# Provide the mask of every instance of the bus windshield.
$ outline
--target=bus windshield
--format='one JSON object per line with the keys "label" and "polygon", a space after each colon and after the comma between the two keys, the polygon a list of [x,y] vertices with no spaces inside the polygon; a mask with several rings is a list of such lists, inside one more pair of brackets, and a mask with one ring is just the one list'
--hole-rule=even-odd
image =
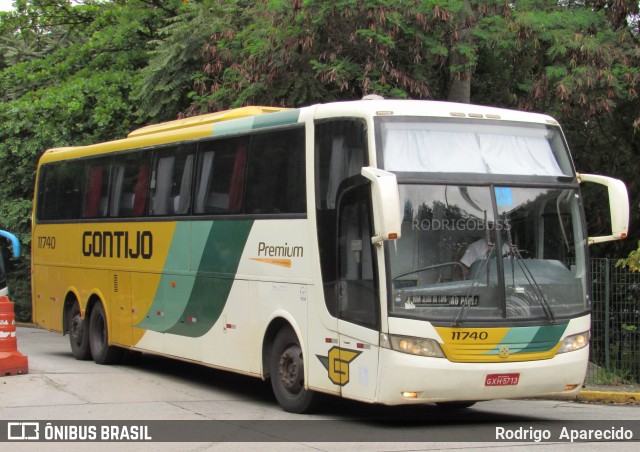
{"label": "bus windshield", "polygon": [[392,289],[390,314],[460,324],[465,321],[548,319],[578,314],[587,310],[585,256],[585,240],[582,228],[578,191],[571,189],[532,188],[528,187],[400,184],[400,197],[404,210],[401,239],[387,242]]}
{"label": "bus windshield", "polygon": [[573,171],[569,155],[559,127],[541,124],[485,121],[480,122],[458,119],[454,122],[446,119],[439,120],[409,117],[379,118],[385,170],[395,172],[431,172],[497,174],[551,176],[573,176]]}

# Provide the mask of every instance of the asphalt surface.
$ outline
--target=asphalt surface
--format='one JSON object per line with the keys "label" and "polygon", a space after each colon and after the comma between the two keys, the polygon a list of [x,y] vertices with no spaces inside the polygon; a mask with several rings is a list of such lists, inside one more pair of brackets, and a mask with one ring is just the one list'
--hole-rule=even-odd
{"label": "asphalt surface", "polygon": [[[0,377],[0,419],[16,422],[37,420],[42,423],[109,421],[127,422],[133,420],[168,422],[172,428],[184,429],[200,425],[197,421],[211,422],[211,428],[217,428],[216,435],[229,436],[231,441],[175,443],[158,440],[154,429],[155,444],[126,444],[126,450],[169,450],[173,452],[204,450],[257,450],[261,452],[286,450],[323,451],[398,451],[471,449],[495,451],[496,447],[529,450],[533,447],[580,448],[580,452],[601,450],[601,443],[580,444],[523,442],[517,443],[496,442],[493,436],[483,439],[482,435],[493,434],[493,425],[506,423],[530,429],[532,424],[546,428],[577,424],[580,428],[616,422],[616,428],[625,426],[636,430],[635,442],[640,436],[637,425],[639,393],[637,386],[587,387],[578,398],[582,403],[548,400],[502,401],[484,402],[468,410],[443,411],[435,407],[388,407],[372,406],[335,398],[329,407],[311,416],[287,414],[276,404],[268,384],[256,379],[148,355],[135,365],[99,366],[90,361],[77,361],[71,356],[67,338],[32,326],[20,325],[17,331],[18,350],[29,357],[29,375]],[[276,442],[257,442],[264,437],[284,439],[295,429],[303,433],[307,420],[313,423],[314,433],[320,424],[328,428],[322,430],[322,446],[315,440]],[[426,434],[429,442],[416,443],[408,436],[375,445],[370,444],[381,431],[385,435]],[[13,442],[10,450],[42,450],[42,443],[23,444]],[[364,442],[336,443],[331,441],[345,433]],[[84,445],[86,450],[113,449],[113,445],[93,443]],[[47,443],[47,450],[69,450],[69,443]],[[635,450],[633,443],[615,442],[614,450]],[[0,439],[6,428],[1,423]],[[380,426],[378,416],[385,420]]]}
{"label": "asphalt surface", "polygon": [[[588,403],[601,403],[606,404],[610,403],[621,404],[635,404],[640,405],[640,384],[603,385],[589,384],[585,384],[583,389],[575,399],[576,401]],[[31,324],[19,324],[19,328],[40,328],[35,325]],[[2,371],[2,363],[0,363],[0,371]]]}

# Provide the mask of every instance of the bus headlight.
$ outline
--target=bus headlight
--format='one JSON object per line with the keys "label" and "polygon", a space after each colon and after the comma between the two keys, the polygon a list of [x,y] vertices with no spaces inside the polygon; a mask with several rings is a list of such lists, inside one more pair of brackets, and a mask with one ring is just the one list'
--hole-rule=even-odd
{"label": "bus headlight", "polygon": [[564,353],[579,350],[585,347],[589,344],[590,336],[590,331],[577,334],[566,337],[562,342],[557,354]]}
{"label": "bus headlight", "polygon": [[417,338],[387,334],[381,334],[381,346],[385,348],[389,348],[393,350],[405,353],[422,356],[444,358],[444,355],[438,342],[432,339]]}

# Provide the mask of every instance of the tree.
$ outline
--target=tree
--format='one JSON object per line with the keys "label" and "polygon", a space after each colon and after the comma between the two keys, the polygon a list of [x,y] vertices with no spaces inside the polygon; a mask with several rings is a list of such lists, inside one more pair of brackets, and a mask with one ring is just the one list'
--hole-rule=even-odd
{"label": "tree", "polygon": [[48,148],[92,143],[126,136],[138,119],[129,96],[138,81],[140,69],[147,64],[146,46],[167,13],[163,8],[149,8],[149,3],[140,1],[116,2],[88,2],[84,5],[70,6],[68,1],[18,1],[18,11],[0,16],[0,39],[16,44],[14,48],[29,47],[33,51],[25,55],[14,55],[11,47],[3,47],[4,66],[0,66],[0,92],[4,93],[0,105],[0,200],[1,227],[19,235],[26,253],[10,274],[12,294],[21,319],[25,320],[30,302],[28,282],[31,204],[33,193],[35,170],[39,156]]}
{"label": "tree", "polygon": [[[345,0],[338,2],[306,1],[265,1],[243,7],[237,15],[217,28],[203,48],[203,69],[195,81],[193,100],[187,115],[250,104],[299,105],[342,99],[354,99],[371,92],[394,98],[448,99],[549,113],[565,126],[580,171],[602,173],[624,179],[631,189],[633,206],[640,202],[635,175],[638,171],[640,112],[640,84],[638,20],[638,2],[628,1],[569,1],[523,0],[518,2],[469,0],[431,1]],[[591,229],[607,222],[598,201],[588,206]],[[624,242],[593,250],[603,253],[617,253],[630,246]],[[631,221],[639,221],[636,210]]]}
{"label": "tree", "polygon": [[153,121],[161,121],[173,119],[189,107],[189,94],[192,90],[192,85],[202,71],[203,59],[201,54],[205,43],[216,30],[239,13],[239,6],[231,2],[205,0],[200,3],[185,3],[166,19],[164,25],[158,30],[157,38],[149,42],[149,64],[140,71],[140,82],[134,89],[133,98],[138,104],[137,114]]}

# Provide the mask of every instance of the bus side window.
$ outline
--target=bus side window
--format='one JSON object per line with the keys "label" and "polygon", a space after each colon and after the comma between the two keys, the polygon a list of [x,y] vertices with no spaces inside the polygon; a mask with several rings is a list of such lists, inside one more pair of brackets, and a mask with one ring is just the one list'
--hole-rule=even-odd
{"label": "bus side window", "polygon": [[370,221],[371,216],[370,193],[368,184],[345,191],[341,200],[339,216],[338,245],[338,273],[337,296],[338,317],[347,321],[371,328],[378,328],[379,321],[377,273],[374,258],[374,253],[370,238],[373,234]]}
{"label": "bus side window", "polygon": [[298,127],[293,129],[256,134],[252,139],[249,155],[246,198],[245,205],[246,213],[255,214],[306,213],[304,128]]}
{"label": "bus side window", "polygon": [[150,215],[183,215],[189,213],[191,205],[191,186],[195,156],[195,145],[182,145],[168,148],[157,153],[152,167],[150,187]]}
{"label": "bus side window", "polygon": [[133,216],[143,216],[145,215],[149,181],[149,164],[146,160],[139,166],[137,179],[134,191]]}
{"label": "bus side window", "polygon": [[194,212],[198,214],[227,214],[242,213],[244,198],[244,190],[246,170],[247,148],[248,140],[244,138],[233,138],[201,142],[198,166],[198,178],[196,184],[195,206]]}
{"label": "bus side window", "polygon": [[86,177],[84,203],[83,214],[83,218],[89,218],[104,217],[107,215],[110,171],[111,168],[110,159],[99,159],[94,161],[89,162],[86,169]]}
{"label": "bus side window", "polygon": [[364,120],[358,119],[321,120],[315,124],[315,194],[319,248],[326,307],[333,316],[338,316],[338,304],[339,278],[336,267],[338,247],[336,241],[338,236],[336,206],[339,188],[344,181],[350,177],[360,174],[362,167],[368,165],[366,133],[366,126]]}
{"label": "bus side window", "polygon": [[243,209],[246,177],[247,155],[247,146],[240,144],[235,153],[231,179],[229,187],[229,213],[241,213]]}
{"label": "bus side window", "polygon": [[82,191],[84,179],[77,176],[84,173],[84,161],[65,161],[60,163],[55,163],[47,166],[40,182],[37,213],[39,220],[67,220],[80,218],[82,211]]}
{"label": "bus side window", "polygon": [[117,160],[123,163],[114,164],[112,174],[112,187],[110,216],[115,217],[127,217],[142,216],[145,210],[148,184],[148,163],[146,158],[142,152],[125,156]]}
{"label": "bus side window", "polygon": [[316,124],[315,130],[316,154],[315,170],[316,174],[316,208],[321,209],[335,209],[336,198],[339,186],[347,178],[360,174],[362,167],[368,165],[365,125],[361,120],[336,120]]}

